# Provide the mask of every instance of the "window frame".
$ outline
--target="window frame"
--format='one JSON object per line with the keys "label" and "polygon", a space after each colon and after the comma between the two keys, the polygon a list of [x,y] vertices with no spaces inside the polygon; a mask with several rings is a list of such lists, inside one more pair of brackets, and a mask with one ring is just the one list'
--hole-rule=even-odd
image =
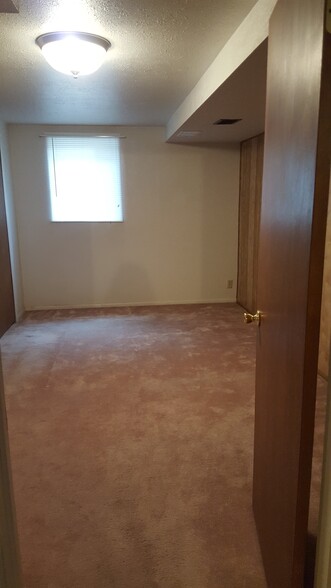
{"label": "window frame", "polygon": [[[104,135],[69,133],[50,133],[45,135],[46,139],[46,158],[49,206],[50,222],[55,223],[124,223],[122,167],[122,156],[120,142],[121,137],[117,135]],[[103,195],[105,209],[93,218],[94,211],[93,204],[93,197],[96,202],[95,193],[85,193],[85,201],[89,204],[85,208],[85,213],[78,209],[77,215],[74,211],[73,197],[66,206],[64,192],[70,192],[70,186],[65,188],[60,196],[58,187],[59,179],[59,174],[66,175],[58,170],[63,162],[55,153],[55,147],[56,139],[68,144],[67,148],[70,152],[70,140],[73,144],[82,140],[82,150],[87,148],[87,143],[91,140],[91,144],[88,148],[97,151],[95,144],[100,141],[99,150],[102,145],[101,141],[110,140],[110,144],[105,143],[104,152],[108,149],[113,152],[109,158],[109,166],[116,166],[114,174],[106,170],[106,175],[111,178],[108,187],[113,183],[113,189],[110,188],[109,197],[111,201],[107,202],[106,189]],[[98,176],[97,171],[93,171],[94,175],[89,177],[89,186]],[[79,150],[79,146],[74,146],[72,159],[73,163],[78,161],[74,149]],[[100,165],[107,163],[107,155],[103,155],[100,161]],[[92,157],[90,162],[98,162],[98,157]],[[91,214],[92,218],[86,218],[87,211]],[[58,197],[63,202],[55,202]],[[69,181],[73,184],[74,180],[72,177]],[[102,198],[99,196],[99,206]],[[57,149],[60,149],[58,141]],[[80,197],[76,195],[76,200]],[[72,207],[70,211],[70,201]]]}

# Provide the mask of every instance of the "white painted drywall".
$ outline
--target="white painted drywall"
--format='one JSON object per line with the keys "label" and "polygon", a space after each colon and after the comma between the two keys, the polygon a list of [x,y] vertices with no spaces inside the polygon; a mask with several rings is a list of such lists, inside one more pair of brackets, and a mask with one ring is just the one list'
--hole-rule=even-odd
{"label": "white painted drywall", "polygon": [[24,311],[21,278],[21,272],[19,251],[16,226],[16,219],[12,193],[12,187],[10,171],[7,137],[7,129],[4,123],[0,122],[0,148],[2,164],[3,177],[8,233],[9,248],[10,250],[11,265],[13,284],[15,307],[16,320],[20,319]]}
{"label": "white painted drywall", "polygon": [[[40,133],[53,128],[34,125],[9,125],[9,134],[14,196],[16,206],[21,256],[25,309],[109,305],[234,301],[236,291],[238,195],[239,177],[239,146],[228,145],[223,148],[194,147],[165,144],[165,129],[160,127],[83,127],[82,131],[119,132],[127,137],[121,141],[124,208],[125,221],[121,224],[93,223],[50,223],[45,153],[45,140],[39,137]],[[233,289],[226,289],[226,280],[233,280]]]}

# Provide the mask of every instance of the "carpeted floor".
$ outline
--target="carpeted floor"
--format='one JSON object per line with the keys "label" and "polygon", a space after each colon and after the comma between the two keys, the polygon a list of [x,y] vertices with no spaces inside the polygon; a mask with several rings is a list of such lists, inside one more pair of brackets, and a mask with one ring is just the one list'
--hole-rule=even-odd
{"label": "carpeted floor", "polygon": [[255,329],[242,324],[242,309],[234,305],[199,305],[150,308],[30,313],[21,324],[14,326],[2,339],[2,349],[14,483],[25,584],[25,588],[266,588],[251,510],[251,485],[253,429]]}

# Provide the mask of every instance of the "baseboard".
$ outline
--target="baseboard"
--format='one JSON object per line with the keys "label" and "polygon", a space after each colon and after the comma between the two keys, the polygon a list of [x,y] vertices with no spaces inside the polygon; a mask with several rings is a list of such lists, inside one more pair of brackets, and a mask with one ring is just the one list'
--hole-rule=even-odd
{"label": "baseboard", "polygon": [[16,312],[16,317],[15,315],[16,322],[20,322],[23,318],[25,311],[26,310],[21,310],[18,312]]}
{"label": "baseboard", "polygon": [[37,306],[26,308],[27,312],[35,311],[58,310],[83,309],[94,308],[106,308],[129,307],[156,306],[194,305],[203,304],[201,305],[229,303],[236,303],[236,298],[225,298],[223,299],[201,300],[166,301],[162,301],[130,302],[105,303],[101,304],[89,304],[89,303],[78,305],[57,305]]}

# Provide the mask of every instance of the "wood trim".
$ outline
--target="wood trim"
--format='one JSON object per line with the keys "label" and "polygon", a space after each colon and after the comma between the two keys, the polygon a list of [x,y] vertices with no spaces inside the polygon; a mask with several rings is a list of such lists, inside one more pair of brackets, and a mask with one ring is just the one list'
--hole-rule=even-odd
{"label": "wood trim", "polygon": [[[324,443],[323,471],[322,478],[321,501],[317,548],[315,582],[315,588],[329,588],[331,585],[331,378],[328,387],[328,403],[326,417],[326,427]],[[331,360],[330,362],[330,374],[331,372]],[[331,340],[330,342],[330,350],[331,348]]]}
{"label": "wood trim", "polygon": [[331,585],[331,470],[330,466],[331,462],[331,401],[331,379],[329,385],[327,417],[327,427],[325,440],[323,476],[321,502],[320,520],[317,549],[317,559],[315,581],[315,588],[329,588]]}
{"label": "wood trim", "polygon": [[22,581],[18,540],[11,474],[10,467],[10,460],[4,392],[1,363],[1,356],[0,358],[0,568],[1,588],[22,588]]}
{"label": "wood trim", "polygon": [[9,245],[7,220],[5,199],[2,166],[1,155],[0,153],[0,338],[15,321],[15,309],[11,265]]}
{"label": "wood trim", "polygon": [[[311,426],[311,419],[315,412],[315,406],[316,394],[312,394],[312,390],[316,391],[316,375],[318,371],[318,357],[320,330],[325,243],[328,211],[330,180],[331,146],[330,141],[331,129],[331,35],[326,32],[324,20],[320,97],[314,192],[314,201],[309,268],[308,294],[305,355],[304,359],[305,365],[303,387],[303,397],[300,454],[298,488],[310,486],[311,478],[311,465],[308,461],[307,456],[312,456],[313,449],[314,431]],[[297,533],[299,537],[304,528],[304,514],[308,521],[309,504],[304,504],[298,500],[297,509]],[[297,540],[295,556],[300,558],[300,551],[309,555],[308,541],[304,546]],[[300,577],[299,570],[294,569],[294,577]],[[327,0],[323,1],[326,15]]]}
{"label": "wood trim", "polygon": [[264,144],[264,133],[241,142],[240,173],[239,219],[238,228],[238,273],[237,302],[247,310],[252,313],[256,313],[258,257],[260,216],[262,189],[263,158]]}

